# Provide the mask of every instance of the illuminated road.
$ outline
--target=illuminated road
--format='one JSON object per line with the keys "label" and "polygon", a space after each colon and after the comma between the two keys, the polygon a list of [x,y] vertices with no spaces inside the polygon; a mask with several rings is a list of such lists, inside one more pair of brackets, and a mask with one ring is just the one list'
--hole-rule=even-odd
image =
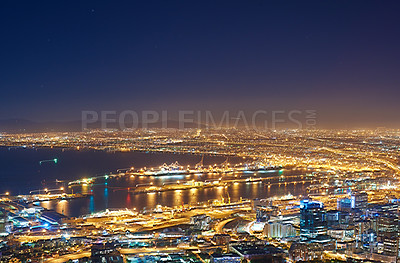
{"label": "illuminated road", "polygon": [[361,155],[367,159],[371,160],[372,161],[380,163],[385,165],[394,171],[398,174],[400,173],[400,168],[396,165],[389,161],[385,159],[380,159],[366,154],[361,152],[353,153],[349,153],[342,150],[329,148],[327,147],[323,147],[320,149],[326,150],[333,153],[340,154],[352,157],[359,158],[360,158],[360,154]]}
{"label": "illuminated road", "polygon": [[237,218],[230,218],[232,219],[227,219],[220,222],[215,226],[215,230],[217,234],[222,234],[222,230],[225,225],[230,222],[236,219]]}
{"label": "illuminated road", "polygon": [[90,251],[86,251],[82,252],[73,254],[64,255],[59,257],[55,259],[49,259],[44,261],[46,262],[57,263],[61,263],[65,262],[69,260],[73,260],[82,258],[86,257],[90,257],[91,255]]}

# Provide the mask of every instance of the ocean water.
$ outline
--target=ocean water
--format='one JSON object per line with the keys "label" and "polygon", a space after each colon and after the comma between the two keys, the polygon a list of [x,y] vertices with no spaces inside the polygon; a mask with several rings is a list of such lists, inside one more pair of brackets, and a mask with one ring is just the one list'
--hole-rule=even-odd
{"label": "ocean water", "polygon": [[[88,150],[83,151],[56,149],[9,148],[0,147],[0,193],[9,192],[14,195],[21,194],[27,194],[31,191],[47,188],[52,189],[63,186],[71,192],[72,188],[67,188],[68,181],[112,173],[120,169],[131,167],[139,168],[144,167],[154,167],[178,161],[182,165],[194,165],[201,160],[201,156],[189,154],[185,155],[181,154],[150,153],[136,152],[108,152]],[[233,184],[226,188],[220,187],[174,191],[157,193],[146,193],[138,194],[131,191],[136,185],[152,183],[157,186],[167,182],[173,182],[191,180],[197,180],[201,181],[218,179],[222,176],[228,177],[232,175],[210,174],[192,174],[186,175],[152,177],[142,176],[109,178],[107,182],[101,179],[97,181],[92,185],[73,187],[74,192],[92,193],[88,197],[71,200],[58,200],[42,202],[39,204],[46,208],[51,209],[69,216],[78,216],[106,209],[123,208],[136,209],[140,210],[153,208],[157,205],[172,206],[179,206],[183,204],[195,204],[221,198],[237,201],[241,198],[251,199],[258,198],[264,198],[276,195],[293,194],[304,194],[307,184],[285,184],[268,187],[264,183],[256,182]],[[304,175],[305,170],[294,170],[272,171],[241,176],[273,177],[275,181],[282,175]],[[223,163],[227,158],[222,156],[204,156],[204,165]],[[235,163],[243,162],[242,158],[230,158],[228,162]],[[45,160],[50,160],[57,158],[57,163],[51,162],[39,162]],[[65,182],[56,183],[56,180]]]}

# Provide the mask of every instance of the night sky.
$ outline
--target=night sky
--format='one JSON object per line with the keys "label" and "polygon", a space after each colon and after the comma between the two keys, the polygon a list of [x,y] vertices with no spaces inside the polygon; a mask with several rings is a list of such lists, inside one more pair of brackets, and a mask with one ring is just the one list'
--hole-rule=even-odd
{"label": "night sky", "polygon": [[80,119],[82,110],[170,110],[211,110],[218,112],[225,110],[295,110],[316,109],[320,126],[349,127],[374,126],[400,126],[400,3],[395,1],[200,1],[0,1],[0,84],[1,90],[0,119],[21,118],[39,121]]}

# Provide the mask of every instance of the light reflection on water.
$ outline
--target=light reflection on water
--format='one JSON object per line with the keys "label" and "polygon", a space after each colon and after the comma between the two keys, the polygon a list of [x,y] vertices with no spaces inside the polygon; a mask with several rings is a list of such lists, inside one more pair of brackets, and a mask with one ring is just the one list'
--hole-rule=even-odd
{"label": "light reflection on water", "polygon": [[[13,194],[26,194],[33,190],[47,188],[51,189],[63,186],[67,188],[65,184],[57,184],[55,179],[69,181],[90,177],[115,171],[122,167],[150,167],[178,161],[182,165],[193,165],[201,161],[201,156],[191,155],[155,153],[155,154],[133,152],[123,153],[112,153],[93,151],[76,151],[56,149],[10,149],[0,147],[0,191],[9,191]],[[74,192],[92,193],[93,195],[85,198],[63,201],[49,201],[40,203],[44,207],[71,216],[77,216],[103,210],[107,208],[135,208],[139,210],[145,208],[152,208],[159,204],[165,206],[180,206],[184,204],[194,204],[223,198],[227,201],[228,193],[232,202],[245,198],[249,199],[270,197],[276,195],[284,195],[290,192],[295,195],[304,194],[307,184],[288,184],[274,185],[270,187],[264,183],[246,183],[230,184],[226,189],[217,187],[191,190],[167,192],[152,194],[136,194],[129,192],[138,184],[151,182],[155,185],[180,181],[194,180],[198,181],[215,180],[221,177],[228,178],[240,178],[231,174],[225,175],[214,173],[198,174],[157,177],[137,176],[133,177],[109,178],[105,188],[105,182],[97,182],[93,185],[86,185],[74,188]],[[278,182],[281,175],[303,175],[307,172],[303,170],[285,170],[283,171],[266,171],[256,173],[256,177],[265,177],[274,176]],[[205,166],[224,162],[227,158],[223,156],[205,156],[204,161]],[[39,160],[58,158],[59,162],[55,164],[40,165]],[[229,158],[231,163],[243,162],[242,158]],[[254,176],[254,172],[250,172],[243,175],[248,177]]]}
{"label": "light reflection on water", "polygon": [[[222,198],[226,201],[230,198],[231,202],[239,201],[242,198],[246,199],[263,198],[285,195],[289,193],[295,195],[304,194],[308,184],[299,183],[295,184],[281,182],[281,185],[275,184],[268,188],[267,182],[250,182],[234,183],[224,187],[222,186],[218,187],[160,192],[156,193],[143,193],[137,194],[127,191],[133,189],[138,184],[147,184],[151,182],[155,185],[161,185],[164,183],[182,181],[182,176],[147,177],[143,176],[132,177],[109,178],[107,186],[102,182],[96,183],[92,186],[82,186],[74,187],[74,192],[92,192],[94,194],[85,198],[70,200],[61,205],[56,201],[43,202],[42,206],[70,216],[77,216],[103,210],[109,208],[127,208],[131,209],[135,208],[140,210],[153,208],[158,205],[177,207],[187,204],[196,204]],[[256,177],[272,177],[271,183],[278,182],[281,174],[286,175],[303,175],[307,172],[303,170],[286,170],[282,171],[271,171],[267,173],[262,173],[256,174]],[[184,181],[194,179],[203,181],[210,180],[215,180],[223,176],[228,179],[230,175],[212,174],[203,174],[201,175],[193,175],[189,178],[183,175]]]}
{"label": "light reflection on water", "polygon": [[89,208],[90,213],[96,212],[95,211],[95,207],[94,198],[92,195],[88,198],[90,199]]}

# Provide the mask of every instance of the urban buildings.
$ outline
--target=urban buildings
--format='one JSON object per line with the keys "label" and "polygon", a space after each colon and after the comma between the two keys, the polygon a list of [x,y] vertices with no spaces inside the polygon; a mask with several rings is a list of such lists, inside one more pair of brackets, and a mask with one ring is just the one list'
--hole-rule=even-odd
{"label": "urban buildings", "polygon": [[[71,151],[83,151],[84,147],[103,151],[125,149],[153,152],[187,152],[199,154],[200,163],[163,165],[156,167],[132,167],[101,175],[64,181],[62,188],[47,187],[25,195],[2,194],[0,202],[1,208],[0,227],[3,232],[0,243],[2,257],[6,260],[19,259],[58,258],[68,260],[76,254],[82,260],[116,260],[158,262],[163,261],[198,262],[207,261],[220,262],[259,261],[268,260],[273,262],[315,260],[340,261],[374,260],[384,262],[398,262],[399,240],[399,218],[400,182],[397,177],[398,168],[394,162],[399,158],[396,146],[400,141],[390,131],[368,132],[344,132],[340,134],[327,131],[281,131],[261,136],[252,132],[224,130],[200,132],[196,129],[183,132],[170,130],[136,131],[132,137],[125,131],[101,131],[72,134],[33,134],[2,136],[0,141],[9,147],[31,147],[36,144],[45,147],[70,147]],[[63,207],[76,199],[86,200],[89,204],[96,194],[96,185],[102,187],[103,191],[114,198],[124,193],[128,201],[138,197],[145,202],[152,200],[154,206],[144,205],[139,209],[107,209],[76,217],[65,216]],[[174,204],[164,204],[162,197],[170,195],[177,199],[188,192],[195,201],[184,202],[171,199]],[[211,151],[225,161],[209,165],[204,163]],[[201,199],[200,192],[217,192],[217,200]],[[56,212],[38,205],[54,202]],[[257,198],[247,199],[241,195],[258,191]],[[144,181],[143,185],[128,183],[137,179]],[[381,138],[387,138],[387,144],[379,144]],[[351,147],[343,147],[344,143],[354,142]],[[238,159],[237,164],[229,161],[233,157]],[[295,188],[302,189],[296,194],[292,194]],[[367,150],[375,154],[364,155]],[[269,193],[277,189],[275,196]],[[364,141],[375,142],[368,145]]]}
{"label": "urban buildings", "polygon": [[303,240],[307,240],[316,238],[327,233],[327,228],[326,211],[324,207],[323,203],[306,199],[307,200],[301,200],[300,205],[300,235]]}

